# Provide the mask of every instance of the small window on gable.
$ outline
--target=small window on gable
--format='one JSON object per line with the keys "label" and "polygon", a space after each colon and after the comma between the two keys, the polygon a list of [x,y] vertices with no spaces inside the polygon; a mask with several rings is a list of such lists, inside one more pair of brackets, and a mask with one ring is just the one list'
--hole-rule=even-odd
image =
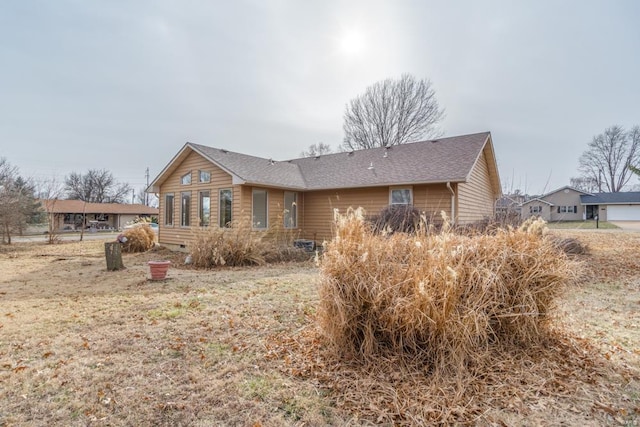
{"label": "small window on gable", "polygon": [[392,188],[390,191],[390,205],[412,205],[412,188]]}
{"label": "small window on gable", "polygon": [[183,185],[187,185],[191,184],[191,172],[188,172],[188,173],[182,176],[181,179],[181,184]]}
{"label": "small window on gable", "polygon": [[199,172],[199,182],[202,183],[206,183],[210,182],[210,172],[201,170]]}

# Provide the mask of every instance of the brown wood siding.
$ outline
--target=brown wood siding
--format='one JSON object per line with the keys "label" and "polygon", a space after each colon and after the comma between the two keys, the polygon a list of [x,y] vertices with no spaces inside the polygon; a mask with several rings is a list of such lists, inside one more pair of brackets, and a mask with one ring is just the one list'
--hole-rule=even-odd
{"label": "brown wood siding", "polygon": [[[242,199],[238,206],[240,213],[236,219],[240,219],[240,215],[244,215],[245,220],[250,224],[252,220],[253,189],[262,189],[267,191],[268,209],[268,223],[267,230],[256,230],[256,232],[270,231],[273,232],[284,228],[284,196],[285,190],[266,187],[250,186],[243,185],[239,190]],[[298,192],[298,229],[301,229],[303,221],[302,214],[304,204],[303,197],[303,193]],[[286,190],[294,192],[293,190]]]}
{"label": "brown wood siding", "polygon": [[[303,205],[298,216],[305,218],[301,225],[301,236],[307,239],[313,239],[317,241],[329,240],[333,237],[332,229],[334,209],[338,209],[340,213],[345,213],[347,209],[361,207],[365,209],[367,215],[373,215],[377,213],[383,208],[389,205],[389,195],[390,187],[367,188],[305,192]],[[413,187],[413,205],[430,216],[434,215],[439,217],[441,211],[445,211],[450,216],[451,194],[445,185],[418,185]]]}
{"label": "brown wood siding", "polygon": [[495,205],[498,195],[493,193],[487,160],[485,152],[476,164],[467,183],[458,184],[458,205],[456,210],[457,222],[461,224],[476,222],[488,217],[493,217],[494,213]]}
{"label": "brown wood siding", "polygon": [[[219,189],[233,188],[234,206],[233,215],[240,215],[236,205],[240,200],[239,186],[233,186],[231,176],[195,152],[191,152],[171,175],[161,184],[159,202],[159,243],[170,245],[188,245],[194,237],[194,232],[199,229],[198,212],[198,195],[200,191],[209,190],[211,199],[211,207],[210,226],[218,226]],[[190,227],[180,227],[181,211],[181,193],[187,191],[191,193],[190,216]],[[174,193],[173,226],[165,226],[165,196],[170,193]],[[210,172],[210,183],[199,183],[199,170]],[[181,185],[181,177],[191,171],[191,185]]]}
{"label": "brown wood siding", "polygon": [[442,220],[441,212],[444,212],[449,218],[451,215],[451,202],[452,194],[445,184],[439,184],[435,185],[421,185],[413,187],[414,206],[425,213],[428,218],[433,218],[437,221]]}

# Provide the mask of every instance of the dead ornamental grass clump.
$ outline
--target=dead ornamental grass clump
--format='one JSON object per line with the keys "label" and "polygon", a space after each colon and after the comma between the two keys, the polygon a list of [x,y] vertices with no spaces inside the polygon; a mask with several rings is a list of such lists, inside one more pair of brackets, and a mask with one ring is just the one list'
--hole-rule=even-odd
{"label": "dead ornamental grass clump", "polygon": [[149,250],[155,246],[155,234],[149,226],[145,225],[141,225],[130,229],[126,229],[122,234],[127,239],[122,245],[122,251],[130,253],[137,252],[144,252]]}
{"label": "dead ornamental grass clump", "polygon": [[234,266],[263,265],[265,261],[262,255],[264,244],[260,235],[251,232],[251,225],[244,222],[233,222],[229,228],[217,228],[213,227],[196,232],[190,252],[194,266],[201,268],[212,268],[220,266]]}
{"label": "dead ornamental grass clump", "polygon": [[195,233],[193,243],[190,249],[193,265],[199,268],[213,268],[223,266],[238,266],[261,265],[268,263],[310,260],[310,255],[303,250],[293,246],[293,240],[289,234],[274,227],[270,229],[265,233],[252,231],[251,223],[246,220],[233,222],[229,228],[213,228],[199,230]]}
{"label": "dead ornamental grass clump", "polygon": [[436,233],[422,226],[412,235],[401,233],[382,235],[372,233],[360,209],[343,216],[336,214],[336,236],[327,246],[321,262],[321,278],[319,319],[322,332],[340,356],[367,360],[388,356],[404,356],[413,361],[420,360],[433,370],[460,372],[472,363],[479,363],[493,344],[520,346],[538,342],[545,334],[556,297],[562,288],[574,278],[574,264],[549,240],[542,235],[544,221],[530,221],[515,229],[500,230],[490,235],[463,236],[452,233],[446,223],[440,232]]}

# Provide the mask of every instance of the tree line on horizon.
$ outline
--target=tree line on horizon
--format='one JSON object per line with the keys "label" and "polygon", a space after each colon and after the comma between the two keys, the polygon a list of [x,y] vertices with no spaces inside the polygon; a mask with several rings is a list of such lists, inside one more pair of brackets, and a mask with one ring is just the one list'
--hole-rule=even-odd
{"label": "tree line on horizon", "polygon": [[[63,183],[53,179],[36,184],[34,180],[20,174],[18,168],[10,163],[6,158],[0,157],[0,232],[2,243],[11,244],[11,236],[17,233],[21,234],[27,226],[45,222],[46,216],[40,200],[79,200],[91,203],[127,203],[129,196],[133,191],[131,186],[127,183],[118,182],[109,170],[90,169],[85,174],[74,172],[65,177]],[[137,193],[138,202],[144,203],[144,188]]]}

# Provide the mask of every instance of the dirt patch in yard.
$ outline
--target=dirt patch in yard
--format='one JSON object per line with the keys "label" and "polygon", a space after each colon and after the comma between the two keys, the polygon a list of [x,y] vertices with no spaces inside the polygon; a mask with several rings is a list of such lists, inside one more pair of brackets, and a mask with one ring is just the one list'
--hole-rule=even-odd
{"label": "dirt patch in yard", "polygon": [[[495,371],[458,388],[444,389],[426,399],[415,391],[425,387],[425,376],[390,363],[368,370],[326,359],[314,323],[317,300],[318,270],[311,264],[286,264],[263,267],[197,271],[183,264],[184,255],[163,250],[122,256],[127,270],[107,273],[102,241],[64,243],[59,245],[21,244],[0,249],[0,425],[315,425],[395,423],[411,424],[411,415],[421,406],[425,412],[449,411],[449,420],[494,425],[600,425],[638,422],[640,409],[640,234],[553,231],[563,236],[575,237],[589,246],[589,254],[579,258],[584,264],[584,278],[565,293],[556,322],[561,332],[535,354],[507,352]],[[173,264],[166,281],[150,282],[147,260],[170,259]],[[457,400],[457,392],[472,398]]]}

